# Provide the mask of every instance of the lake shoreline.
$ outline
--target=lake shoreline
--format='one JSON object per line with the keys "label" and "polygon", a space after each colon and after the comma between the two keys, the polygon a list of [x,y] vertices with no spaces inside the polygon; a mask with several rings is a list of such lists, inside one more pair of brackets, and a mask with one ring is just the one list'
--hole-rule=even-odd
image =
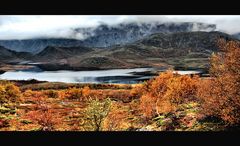
{"label": "lake shoreline", "polygon": [[[190,70],[197,71],[208,72],[208,68],[196,67],[192,67],[174,66],[173,65],[167,66],[163,66],[159,67],[153,66],[145,66],[127,67],[106,67],[102,68],[98,67],[80,67],[70,66],[66,64],[54,64],[36,63],[29,63],[25,64],[15,63],[11,63],[7,64],[3,65],[5,66],[0,66],[0,71],[7,71],[11,70],[12,71],[16,70],[16,71],[25,69],[30,70],[37,67],[43,71],[59,71],[63,70],[70,71],[93,71],[106,70],[123,69],[127,69],[146,68],[154,68],[158,70],[167,70],[169,69],[186,71]],[[1,72],[0,73],[1,75]]]}
{"label": "lake shoreline", "polygon": [[103,69],[97,68],[81,68],[81,70],[73,70],[64,68],[64,70],[56,70],[52,67],[51,71],[47,70],[43,70],[37,65],[22,65],[14,69],[16,70],[11,70],[3,71],[3,74],[0,74],[0,79],[5,80],[23,80],[27,82],[36,81],[58,82],[69,83],[95,83],[99,84],[103,83],[118,84],[135,84],[146,81],[154,77],[159,75],[160,73],[170,69],[182,75],[187,74],[191,75],[196,74],[200,76],[207,73],[205,71],[199,68],[174,68],[177,69],[182,69],[180,70],[175,70],[171,68],[161,67],[155,68],[151,67],[131,68]]}

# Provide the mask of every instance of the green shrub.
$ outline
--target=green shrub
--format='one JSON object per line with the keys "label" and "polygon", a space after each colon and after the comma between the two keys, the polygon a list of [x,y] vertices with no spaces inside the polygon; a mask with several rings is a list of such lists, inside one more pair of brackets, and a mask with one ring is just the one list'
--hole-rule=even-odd
{"label": "green shrub", "polygon": [[108,98],[101,101],[97,98],[95,99],[89,99],[89,104],[84,113],[85,117],[84,118],[83,126],[85,130],[90,131],[101,131],[102,125],[102,124],[104,120],[108,114],[110,110],[111,104],[111,100]]}

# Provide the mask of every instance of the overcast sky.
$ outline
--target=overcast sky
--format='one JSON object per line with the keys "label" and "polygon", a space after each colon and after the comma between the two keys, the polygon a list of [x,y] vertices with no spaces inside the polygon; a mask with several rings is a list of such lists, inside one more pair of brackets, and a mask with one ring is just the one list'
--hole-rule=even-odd
{"label": "overcast sky", "polygon": [[187,16],[179,15],[153,15],[155,16],[147,15],[142,15],[144,16],[138,15],[85,15],[81,16],[75,15],[65,15],[59,16],[61,15],[54,16],[50,15],[40,16],[33,15],[25,16],[17,15],[19,16],[10,16],[0,15],[0,40],[13,39],[24,39],[42,37],[64,37],[69,38],[73,32],[72,33],[72,29],[82,27],[93,27],[98,25],[102,23],[111,24],[109,25],[121,23],[136,22],[149,22],[153,21],[168,22],[201,22],[213,24],[217,24],[217,30],[225,32],[231,34],[240,32],[240,15],[225,15],[227,16],[221,15],[214,16],[208,15],[203,16],[199,15],[196,16],[192,15],[185,15]]}

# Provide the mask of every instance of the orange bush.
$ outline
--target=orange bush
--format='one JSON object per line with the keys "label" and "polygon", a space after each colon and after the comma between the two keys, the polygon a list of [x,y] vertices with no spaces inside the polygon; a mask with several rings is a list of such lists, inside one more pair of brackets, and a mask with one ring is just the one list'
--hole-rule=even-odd
{"label": "orange bush", "polygon": [[84,97],[88,97],[90,95],[90,91],[91,91],[89,87],[87,86],[85,86],[82,90],[82,94]]}
{"label": "orange bush", "polygon": [[119,131],[117,130],[121,129],[122,124],[128,115],[128,113],[124,111],[115,110],[115,111],[110,112],[109,114],[104,121],[103,127],[105,128],[102,128],[106,131]]}
{"label": "orange bush", "polygon": [[14,103],[18,102],[21,96],[21,92],[19,88],[20,87],[18,87],[11,83],[5,83],[7,84],[3,84],[1,85],[0,83],[0,103],[9,102]]}
{"label": "orange bush", "polygon": [[142,88],[143,88],[142,84],[138,84],[140,85],[137,85],[133,88],[130,90],[130,96],[135,99],[135,98],[139,98],[143,95]]}
{"label": "orange bush", "polygon": [[7,99],[5,97],[5,87],[4,86],[0,84],[0,104],[7,102]]}
{"label": "orange bush", "polygon": [[55,90],[48,90],[44,93],[50,98],[56,98],[60,97],[59,94],[59,92]]}
{"label": "orange bush", "polygon": [[39,98],[37,101],[37,102],[33,111],[28,112],[24,117],[32,121],[32,122],[37,124],[41,126],[41,129],[39,130],[48,131],[52,131],[56,129],[56,125],[61,123],[61,119],[58,113],[54,112],[54,111],[51,107],[47,105],[45,101],[47,99],[43,98]]}
{"label": "orange bush", "polygon": [[25,97],[30,97],[34,96],[34,91],[33,91],[29,89],[27,90],[23,93],[24,98]]}
{"label": "orange bush", "polygon": [[47,99],[48,97],[45,93],[44,91],[33,91],[28,89],[28,91],[27,89],[24,93],[23,91],[23,95],[22,99],[24,103],[33,103],[38,104],[39,102],[43,102],[42,101]]}
{"label": "orange bush", "polygon": [[197,84],[199,81],[199,77],[197,76],[192,77],[192,78],[189,76],[184,75],[186,76],[181,76],[170,79],[168,83],[167,84],[168,89],[167,90],[165,94],[165,96],[171,99],[171,103],[180,104],[184,102],[186,100],[190,99],[195,99],[196,91],[197,93]]}
{"label": "orange bush", "polygon": [[153,117],[156,113],[156,102],[157,98],[155,97],[153,97],[148,94],[149,95],[145,95],[141,96],[140,101],[140,109],[144,112],[144,116],[148,117],[149,118]]}
{"label": "orange bush", "polygon": [[240,55],[240,43],[231,41],[227,42],[220,40],[219,44],[221,48],[221,52],[212,55],[210,72],[212,77],[212,82],[208,81],[207,88],[203,91],[199,92],[199,96],[203,101],[202,107],[203,111],[201,111],[207,115],[212,115],[221,117],[224,120],[230,125],[234,124],[238,124],[240,121],[240,59],[239,61]]}
{"label": "orange bush", "polygon": [[65,97],[68,99],[74,99],[81,100],[83,96],[82,93],[82,89],[79,89],[74,87],[74,88],[67,89],[66,92]]}
{"label": "orange bush", "polygon": [[197,84],[199,80],[199,77],[197,76],[192,77],[185,75],[182,76],[178,74],[174,74],[172,71],[168,71],[164,73],[162,73],[157,77],[153,79],[146,83],[142,89],[143,90],[143,94],[140,99],[140,106],[143,111],[145,116],[149,118],[150,118],[158,114],[171,112],[175,110],[179,104],[181,104],[188,100],[192,100],[195,99],[197,91]]}
{"label": "orange bush", "polygon": [[29,111],[31,112],[27,113],[26,117],[35,123],[36,123],[41,126],[41,130],[46,131],[51,131],[55,130],[55,126],[60,123],[61,123],[61,122],[60,118],[57,117],[55,113],[52,112],[54,111],[50,109],[46,109],[42,110],[44,109],[39,110],[41,109],[34,111]]}

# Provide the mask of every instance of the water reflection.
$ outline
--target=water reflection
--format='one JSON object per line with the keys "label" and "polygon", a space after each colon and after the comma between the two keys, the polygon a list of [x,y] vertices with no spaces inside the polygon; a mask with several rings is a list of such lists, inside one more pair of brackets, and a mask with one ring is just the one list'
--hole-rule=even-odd
{"label": "water reflection", "polygon": [[[140,82],[151,78],[155,75],[151,74],[151,72],[156,72],[157,70],[158,69],[151,68],[137,68],[133,69],[116,69],[108,70],[86,71],[41,71],[37,69],[32,70],[16,71],[9,71],[4,73],[0,75],[0,79],[13,80],[26,80],[35,79],[41,81],[59,82],[72,83],[120,83],[131,84]],[[179,74],[199,73],[201,71],[178,71]]]}

